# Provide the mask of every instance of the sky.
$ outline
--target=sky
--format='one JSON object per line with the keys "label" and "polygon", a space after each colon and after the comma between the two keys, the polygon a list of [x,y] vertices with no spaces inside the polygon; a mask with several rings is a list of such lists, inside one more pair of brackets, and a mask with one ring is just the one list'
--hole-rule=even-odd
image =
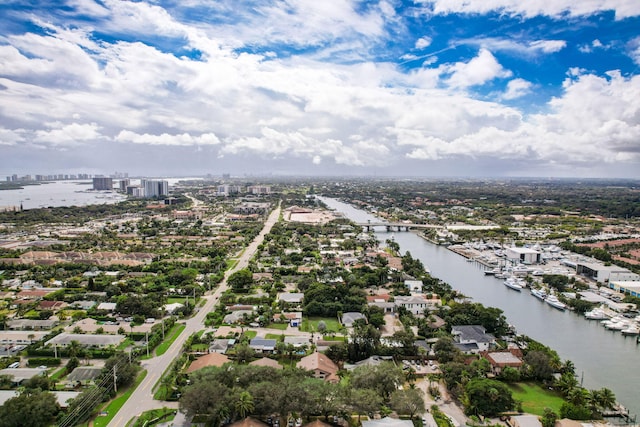
{"label": "sky", "polygon": [[111,173],[118,171],[140,176],[255,175],[486,177],[573,177],[640,178],[640,0],[416,0],[412,1],[296,0],[98,0],[0,0],[0,174]]}

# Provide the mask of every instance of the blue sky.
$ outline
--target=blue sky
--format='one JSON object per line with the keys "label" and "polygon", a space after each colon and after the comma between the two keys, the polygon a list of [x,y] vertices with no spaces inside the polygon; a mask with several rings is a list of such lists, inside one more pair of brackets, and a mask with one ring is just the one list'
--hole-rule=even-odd
{"label": "blue sky", "polygon": [[139,175],[247,174],[328,175],[640,177],[640,0],[544,0],[324,1],[211,1],[35,0],[0,2],[0,174],[127,171]]}

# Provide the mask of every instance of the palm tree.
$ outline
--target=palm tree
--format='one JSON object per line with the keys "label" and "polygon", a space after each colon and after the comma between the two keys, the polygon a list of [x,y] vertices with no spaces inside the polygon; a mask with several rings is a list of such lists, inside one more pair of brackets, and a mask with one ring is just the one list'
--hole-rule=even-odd
{"label": "palm tree", "polygon": [[615,395],[609,388],[603,388],[599,390],[597,403],[600,408],[604,410],[613,409],[617,403]]}
{"label": "palm tree", "polygon": [[591,393],[587,389],[580,387],[576,387],[569,391],[567,396],[567,400],[573,404],[579,406],[583,405],[589,402],[591,397]]}
{"label": "palm tree", "polygon": [[236,401],[234,405],[235,409],[240,417],[240,418],[244,418],[251,413],[254,409],[254,405],[253,398],[250,393],[246,391],[240,392]]}
{"label": "palm tree", "polygon": [[572,373],[567,372],[563,373],[556,383],[556,387],[560,390],[563,395],[566,396],[570,393],[570,391],[577,387],[578,387],[578,381]]}

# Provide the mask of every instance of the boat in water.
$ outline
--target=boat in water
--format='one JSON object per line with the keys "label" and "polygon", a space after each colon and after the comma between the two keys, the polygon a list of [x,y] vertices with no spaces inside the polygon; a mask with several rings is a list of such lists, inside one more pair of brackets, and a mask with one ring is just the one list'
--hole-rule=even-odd
{"label": "boat in water", "polygon": [[506,279],[505,279],[503,283],[506,286],[514,290],[521,291],[523,287],[519,282],[517,279],[510,277]]}
{"label": "boat in water", "polygon": [[547,294],[544,289],[532,289],[531,292],[532,295],[537,298],[544,301],[547,296]]}
{"label": "boat in water", "polygon": [[593,309],[584,313],[584,317],[589,320],[606,320],[610,318],[610,316],[606,313],[604,309],[600,307],[597,307]]}
{"label": "boat in water", "polygon": [[497,275],[501,273],[502,271],[503,270],[499,267],[495,267],[493,268],[484,270],[484,274],[487,275]]}
{"label": "boat in water", "polygon": [[545,302],[555,308],[560,310],[564,310],[566,309],[566,305],[560,301],[558,299],[555,295],[549,295],[545,300]]}
{"label": "boat in water", "polygon": [[621,330],[620,332],[624,335],[631,336],[635,336],[640,335],[640,329],[638,325],[632,324],[626,328]]}

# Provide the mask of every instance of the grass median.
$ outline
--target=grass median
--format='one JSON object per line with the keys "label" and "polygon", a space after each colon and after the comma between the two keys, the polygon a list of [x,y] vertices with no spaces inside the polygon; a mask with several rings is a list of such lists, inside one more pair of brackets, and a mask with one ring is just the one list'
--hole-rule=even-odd
{"label": "grass median", "polygon": [[135,390],[147,375],[147,371],[145,370],[140,373],[136,379],[135,383],[130,386],[126,391],[111,401],[103,411],[108,415],[97,417],[92,425],[95,427],[106,427],[115,416]]}

